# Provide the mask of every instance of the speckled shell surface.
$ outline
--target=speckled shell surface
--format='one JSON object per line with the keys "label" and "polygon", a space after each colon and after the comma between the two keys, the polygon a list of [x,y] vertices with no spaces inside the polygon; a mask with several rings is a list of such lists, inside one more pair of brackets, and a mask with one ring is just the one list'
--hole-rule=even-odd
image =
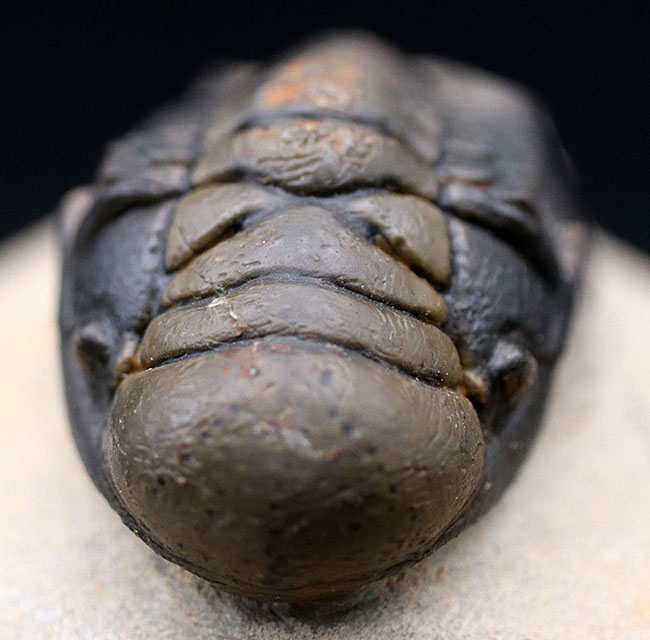
{"label": "speckled shell surface", "polygon": [[61,309],[62,350],[69,412],[79,450],[95,483],[126,524],[162,556],[229,590],[259,599],[298,602],[342,598],[424,556],[482,514],[504,490],[524,456],[538,426],[554,363],[561,351],[585,237],[570,169],[546,115],[523,90],[452,62],[403,54],[362,33],[324,37],[270,65],[238,63],[205,76],[184,98],[111,146],[93,186],[73,195],[62,205],[65,260]]}

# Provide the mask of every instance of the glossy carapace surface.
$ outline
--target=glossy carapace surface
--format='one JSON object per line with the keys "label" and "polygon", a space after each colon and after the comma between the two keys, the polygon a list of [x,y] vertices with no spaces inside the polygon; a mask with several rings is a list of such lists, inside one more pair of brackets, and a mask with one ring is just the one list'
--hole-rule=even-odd
{"label": "glossy carapace surface", "polygon": [[488,509],[512,478],[538,426],[552,368],[562,346],[581,249],[581,228],[570,171],[551,125],[532,100],[518,88],[453,63],[401,54],[371,37],[356,34],[325,37],[271,65],[235,64],[207,76],[177,105],[160,113],[111,147],[94,185],[63,205],[66,252],[61,315],[63,356],[69,411],[80,453],[95,483],[130,528],[165,557],[230,590],[259,599],[309,601],[341,597],[426,555]]}

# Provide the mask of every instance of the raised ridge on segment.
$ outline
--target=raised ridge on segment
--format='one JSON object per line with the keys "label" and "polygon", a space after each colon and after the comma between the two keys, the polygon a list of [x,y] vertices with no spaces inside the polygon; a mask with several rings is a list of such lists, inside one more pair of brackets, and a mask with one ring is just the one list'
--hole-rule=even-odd
{"label": "raised ridge on segment", "polygon": [[168,271],[176,269],[207,247],[232,225],[245,216],[261,209],[280,205],[280,200],[264,189],[250,185],[234,183],[195,189],[180,200],[175,211],[168,234],[165,259]]}
{"label": "raised ridge on segment", "polygon": [[450,253],[448,232],[442,211],[430,202],[422,198],[404,194],[381,193],[352,200],[347,206],[347,210],[377,227],[390,246],[407,264],[438,284],[444,285],[448,281],[450,269]]}
{"label": "raised ridge on segment", "polygon": [[172,308],[152,320],[143,337],[141,345],[141,361],[145,367],[153,367],[168,359],[207,350],[238,339],[249,339],[272,335],[284,335],[321,340],[360,351],[372,358],[388,362],[411,374],[452,388],[461,382],[463,374],[456,349],[450,339],[440,329],[393,309],[342,290],[313,283],[258,280],[216,298],[203,300],[195,304]]}
{"label": "raised ridge on segment", "polygon": [[328,281],[366,296],[415,313],[435,324],[442,324],[447,316],[444,300],[428,282],[378,248],[340,224],[330,212],[318,207],[303,207],[280,212],[220,243],[195,258],[177,274],[164,290],[161,299],[164,306],[186,299],[211,296],[255,278],[280,273],[298,274]]}
{"label": "raised ridge on segment", "polygon": [[438,181],[434,170],[429,164],[392,137],[387,137],[367,126],[340,120],[282,119],[224,137],[212,144],[198,162],[192,176],[192,183],[196,186],[232,180],[243,174],[265,184],[273,184],[301,194],[324,194],[366,186],[396,185],[405,190],[434,200],[438,192]]}

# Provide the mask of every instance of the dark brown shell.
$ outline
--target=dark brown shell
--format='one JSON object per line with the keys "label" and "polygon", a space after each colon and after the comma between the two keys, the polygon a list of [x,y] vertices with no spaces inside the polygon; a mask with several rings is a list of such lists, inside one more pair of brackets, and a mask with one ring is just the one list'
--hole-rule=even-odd
{"label": "dark brown shell", "polygon": [[426,555],[490,506],[511,479],[537,428],[554,361],[561,350],[583,238],[568,167],[548,120],[520,89],[463,67],[434,59],[405,57],[366,35],[324,38],[268,68],[243,64],[211,74],[182,101],[112,147],[80,217],[69,206],[61,324],[68,405],[79,449],[96,484],[130,527],[165,557],[226,588],[259,599],[307,601],[341,597]]}

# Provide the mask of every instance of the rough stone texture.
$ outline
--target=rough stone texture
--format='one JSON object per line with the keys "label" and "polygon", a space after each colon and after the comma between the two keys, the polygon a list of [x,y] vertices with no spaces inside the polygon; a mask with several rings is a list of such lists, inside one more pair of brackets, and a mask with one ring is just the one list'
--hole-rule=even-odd
{"label": "rough stone texture", "polygon": [[543,430],[519,476],[495,508],[442,549],[349,611],[295,611],[283,606],[264,606],[216,592],[210,585],[162,559],[128,531],[92,485],[75,450],[64,415],[56,344],[55,303],[58,267],[52,227],[47,224],[0,249],[3,374],[0,395],[3,417],[0,427],[0,635],[8,640],[69,638],[239,640],[410,639],[645,640],[650,637],[650,269],[648,260],[607,237],[597,238],[587,272],[583,296],[557,377]]}

